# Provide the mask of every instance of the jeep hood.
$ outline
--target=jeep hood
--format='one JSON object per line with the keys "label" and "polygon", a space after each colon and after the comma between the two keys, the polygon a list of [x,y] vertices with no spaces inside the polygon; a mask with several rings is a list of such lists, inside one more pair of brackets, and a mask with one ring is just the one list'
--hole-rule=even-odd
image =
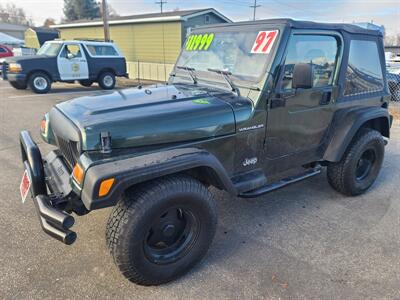
{"label": "jeep hood", "polygon": [[162,86],[141,89],[135,88],[116,91],[96,96],[86,96],[58,104],[55,109],[59,111],[67,118],[72,121],[80,132],[82,143],[82,150],[101,150],[100,135],[103,131],[111,134],[112,148],[121,148],[145,146],[198,140],[235,133],[235,120],[233,111],[229,103],[220,99],[215,92],[212,96],[209,91],[199,88],[175,86]]}

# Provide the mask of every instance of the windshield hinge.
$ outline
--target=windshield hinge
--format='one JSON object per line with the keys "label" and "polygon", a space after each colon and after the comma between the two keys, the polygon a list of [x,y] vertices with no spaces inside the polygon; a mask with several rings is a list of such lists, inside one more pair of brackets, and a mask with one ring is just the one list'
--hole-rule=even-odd
{"label": "windshield hinge", "polygon": [[104,153],[109,153],[112,151],[111,144],[111,136],[110,132],[101,132],[100,136],[101,144],[101,152]]}

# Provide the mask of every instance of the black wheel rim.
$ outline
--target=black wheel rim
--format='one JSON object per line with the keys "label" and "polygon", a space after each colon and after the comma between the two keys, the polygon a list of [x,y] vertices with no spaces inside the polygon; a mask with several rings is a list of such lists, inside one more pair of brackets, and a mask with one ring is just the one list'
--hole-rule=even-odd
{"label": "black wheel rim", "polygon": [[356,172],[356,178],[359,182],[360,181],[364,180],[369,175],[372,168],[376,160],[376,156],[374,151],[371,149],[367,149],[369,150],[364,151],[361,156],[357,163]]}
{"label": "black wheel rim", "polygon": [[159,264],[165,264],[172,263],[180,259],[188,253],[195,243],[197,239],[200,225],[197,217],[189,210],[177,207],[171,207],[154,220],[150,228],[147,232],[144,242],[144,251],[148,259],[154,263]]}

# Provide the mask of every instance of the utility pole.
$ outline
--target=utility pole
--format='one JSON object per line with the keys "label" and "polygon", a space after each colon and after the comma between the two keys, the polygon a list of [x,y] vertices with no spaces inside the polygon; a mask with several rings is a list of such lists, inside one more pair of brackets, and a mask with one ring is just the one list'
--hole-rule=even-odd
{"label": "utility pole", "polygon": [[104,30],[104,40],[107,42],[111,41],[110,40],[110,35],[108,19],[108,10],[106,0],[102,0],[102,14]]}
{"label": "utility pole", "polygon": [[164,4],[167,4],[167,1],[161,0],[156,2],[155,3],[160,5],[161,13],[163,13],[163,8]]}
{"label": "utility pole", "polygon": [[257,20],[256,19],[256,9],[262,5],[257,5],[257,0],[254,0],[254,5],[249,6],[252,8],[253,8],[253,21]]}

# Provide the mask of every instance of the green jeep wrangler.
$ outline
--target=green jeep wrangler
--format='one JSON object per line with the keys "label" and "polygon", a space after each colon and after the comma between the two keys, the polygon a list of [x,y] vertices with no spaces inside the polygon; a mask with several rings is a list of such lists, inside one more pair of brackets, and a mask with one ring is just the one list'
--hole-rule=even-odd
{"label": "green jeep wrangler", "polygon": [[186,272],[207,253],[216,230],[217,207],[209,186],[224,190],[234,197],[256,197],[318,174],[326,166],[328,181],[333,188],[344,195],[353,196],[366,192],[375,181],[381,168],[392,120],[388,112],[389,93],[386,78],[382,33],[345,24],[328,24],[294,21],[286,18],[203,27],[192,31],[181,52],[167,85],[133,88],[84,97],[58,104],[46,114],[41,124],[41,133],[44,141],[57,147],[43,159],[37,146],[26,130],[20,136],[23,164],[26,169],[19,189],[24,202],[30,190],[43,231],[66,244],[73,244],[77,234],[71,230],[74,221],[71,212],[79,216],[101,208],[113,206],[106,230],[106,241],[116,264],[124,276],[136,283],[144,285],[157,285],[173,280]]}

